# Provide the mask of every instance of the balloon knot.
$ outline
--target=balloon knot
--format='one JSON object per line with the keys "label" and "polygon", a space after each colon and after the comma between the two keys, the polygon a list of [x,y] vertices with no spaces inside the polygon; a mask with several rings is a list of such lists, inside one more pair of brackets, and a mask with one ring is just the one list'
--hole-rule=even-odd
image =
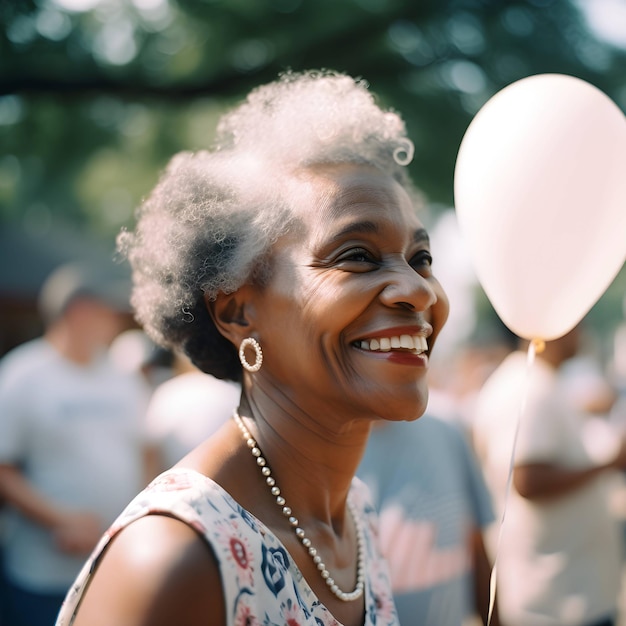
{"label": "balloon knot", "polygon": [[531,342],[534,348],[535,354],[540,354],[544,351],[545,347],[545,342],[541,339],[534,338]]}

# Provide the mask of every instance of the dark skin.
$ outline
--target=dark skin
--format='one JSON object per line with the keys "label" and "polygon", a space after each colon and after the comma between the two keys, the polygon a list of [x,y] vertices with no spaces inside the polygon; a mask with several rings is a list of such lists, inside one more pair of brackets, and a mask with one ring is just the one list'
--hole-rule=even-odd
{"label": "dark skin", "polygon": [[[236,347],[247,336],[255,336],[263,347],[264,361],[259,373],[245,375],[240,412],[263,452],[286,499],[341,589],[351,591],[356,583],[356,529],[346,506],[347,496],[374,420],[417,419],[424,411],[427,400],[427,357],[404,348],[381,352],[362,349],[361,340],[406,333],[425,337],[430,348],[447,315],[447,302],[432,272],[428,239],[404,190],[389,177],[364,166],[345,165],[309,170],[293,181],[297,189],[297,227],[273,246],[271,278],[262,286],[247,284],[232,294],[219,296],[207,305],[218,328]],[[210,625],[226,624],[219,569],[207,544],[183,523],[160,515],[138,520],[119,533],[104,556],[79,609],[75,626],[121,624],[125,626]],[[318,598],[342,625],[362,626],[365,616],[364,597],[352,602],[341,602],[331,593],[275,503],[236,425],[231,421],[178,464],[212,478],[281,540]]]}

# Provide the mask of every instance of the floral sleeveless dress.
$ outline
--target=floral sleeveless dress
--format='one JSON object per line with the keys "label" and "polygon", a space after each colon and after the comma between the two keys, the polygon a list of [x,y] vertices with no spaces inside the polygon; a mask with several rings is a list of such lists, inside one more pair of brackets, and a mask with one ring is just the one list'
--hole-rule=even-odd
{"label": "floral sleeveless dress", "polygon": [[[219,562],[225,597],[228,626],[251,624],[261,626],[341,626],[315,595],[290,555],[275,535],[255,517],[244,509],[214,481],[192,470],[177,467],[159,476],[131,502],[102,538],[66,596],[55,626],[70,626],[90,577],[95,570],[111,539],[123,528],[140,517],[153,513],[167,513],[190,525],[207,541]],[[366,614],[364,626],[398,626],[387,567],[376,546],[377,519],[366,487],[355,477],[349,497],[358,512],[364,533],[366,568],[365,600]]]}

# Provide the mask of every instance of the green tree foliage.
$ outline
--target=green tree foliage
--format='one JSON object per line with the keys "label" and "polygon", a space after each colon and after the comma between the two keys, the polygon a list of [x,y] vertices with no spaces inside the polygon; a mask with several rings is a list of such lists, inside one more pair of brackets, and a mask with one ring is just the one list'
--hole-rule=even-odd
{"label": "green tree foliage", "polygon": [[474,113],[500,88],[526,75],[548,72],[573,74],[594,83],[626,109],[626,90],[622,81],[626,50],[599,40],[587,26],[579,5],[596,0],[397,0],[1,0],[0,15],[0,223],[41,231],[53,225],[72,223],[100,236],[110,237],[131,220],[133,210],[172,154],[182,149],[196,150],[210,145],[216,118],[224,106],[286,69],[331,68],[366,78],[385,105],[401,110],[417,147],[411,173],[433,206],[451,206],[454,163],[460,141]]}

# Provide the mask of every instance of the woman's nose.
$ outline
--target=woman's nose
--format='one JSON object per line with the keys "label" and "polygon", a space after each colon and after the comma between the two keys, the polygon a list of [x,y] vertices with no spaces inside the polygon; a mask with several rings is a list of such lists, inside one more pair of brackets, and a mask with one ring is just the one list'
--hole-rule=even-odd
{"label": "woman's nose", "polygon": [[411,310],[423,311],[433,306],[437,301],[437,295],[427,280],[407,263],[402,267],[397,266],[390,270],[390,275],[385,286],[381,292],[380,299],[386,306]]}

